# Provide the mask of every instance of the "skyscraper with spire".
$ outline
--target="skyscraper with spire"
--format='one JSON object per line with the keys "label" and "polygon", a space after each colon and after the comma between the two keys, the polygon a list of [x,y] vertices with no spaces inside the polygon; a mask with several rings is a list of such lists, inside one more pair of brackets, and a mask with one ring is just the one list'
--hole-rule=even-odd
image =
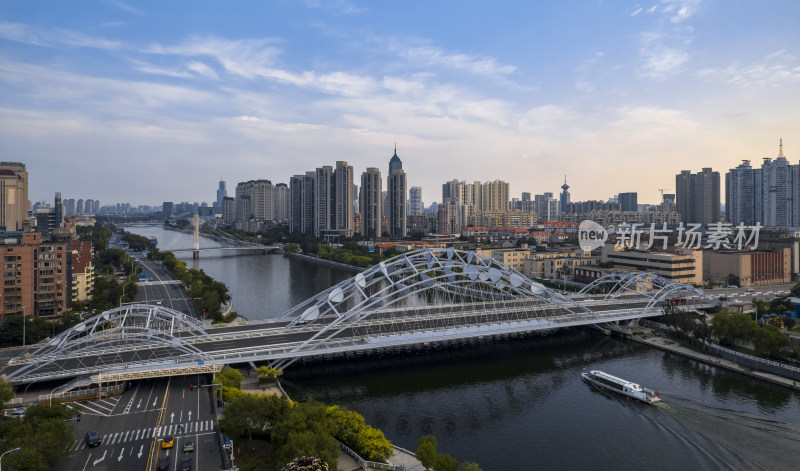
{"label": "skyscraper with spire", "polygon": [[407,202],[406,198],[407,192],[407,180],[406,175],[402,168],[402,163],[396,152],[396,143],[394,153],[390,160],[389,167],[389,174],[387,180],[388,202],[388,212],[389,232],[392,237],[406,237],[407,216]]}
{"label": "skyscraper with spire", "polygon": [[567,206],[570,202],[570,193],[568,192],[569,186],[566,181],[566,176],[565,174],[564,184],[561,186],[562,190],[560,197],[559,206],[559,213],[565,213],[567,209]]}
{"label": "skyscraper with spire", "polygon": [[751,167],[748,159],[725,175],[726,187],[726,220],[735,225],[741,223],[752,225],[759,223],[764,226],[781,227],[800,227],[800,164],[791,165],[784,155],[781,138],[779,145],[779,150],[777,158],[764,158],[760,169]]}

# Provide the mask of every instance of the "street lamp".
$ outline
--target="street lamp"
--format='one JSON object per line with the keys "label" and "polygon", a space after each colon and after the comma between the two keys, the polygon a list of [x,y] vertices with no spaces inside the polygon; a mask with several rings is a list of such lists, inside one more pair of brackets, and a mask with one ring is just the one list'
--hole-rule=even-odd
{"label": "street lamp", "polygon": [[56,389],[58,389],[66,386],[70,383],[65,383],[65,384],[58,386],[52,390],[49,396],[49,406],[52,407],[52,401],[53,395]]}
{"label": "street lamp", "polygon": [[125,289],[128,283],[128,281],[126,281],[127,282],[123,284],[122,296],[121,294],[120,298],[119,303],[120,308],[122,305],[122,299],[125,295]]}
{"label": "street lamp", "polygon": [[0,454],[0,471],[1,469],[1,463],[2,457],[11,452],[17,451],[20,450],[20,447],[18,447],[7,451],[2,454]]}

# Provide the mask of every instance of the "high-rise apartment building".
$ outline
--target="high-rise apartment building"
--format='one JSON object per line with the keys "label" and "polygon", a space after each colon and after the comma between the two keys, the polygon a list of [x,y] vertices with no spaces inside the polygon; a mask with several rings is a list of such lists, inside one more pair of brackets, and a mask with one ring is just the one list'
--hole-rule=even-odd
{"label": "high-rise apartment building", "polygon": [[289,228],[291,233],[314,234],[315,179],[316,175],[313,171],[302,174],[294,175],[290,180],[289,186],[290,194],[290,221]]}
{"label": "high-rise apartment building", "polygon": [[353,195],[354,175],[353,167],[349,165],[346,161],[336,161],[334,189],[334,230],[338,236],[347,237],[352,237],[354,225]]}
{"label": "high-rise apartment building", "polygon": [[284,183],[279,183],[274,186],[273,191],[274,219],[278,222],[282,223],[288,221],[289,217],[289,187]]}
{"label": "high-rise apartment building", "polygon": [[390,159],[389,167],[390,171],[387,181],[388,203],[389,201],[388,222],[390,235],[393,237],[405,237],[407,225],[406,222],[407,213],[406,206],[407,182],[406,175],[402,168],[402,163],[397,155],[395,146],[394,156]]}
{"label": "high-rise apartment building", "polygon": [[19,162],[0,162],[0,230],[15,231],[23,230],[26,224],[28,217],[28,174],[25,165]]}
{"label": "high-rise apartment building", "polygon": [[221,209],[222,219],[225,224],[231,224],[235,223],[236,210],[235,209],[235,198],[233,197],[227,196],[223,197]]}
{"label": "high-rise apartment building", "polygon": [[[174,217],[174,202],[162,202],[162,220],[168,220]],[[82,200],[78,200],[79,203],[82,203]]]}
{"label": "high-rise apartment building", "polygon": [[418,215],[423,214],[424,210],[424,204],[422,198],[422,187],[411,187],[409,190],[409,215]]}
{"label": "high-rise apartment building", "polygon": [[628,192],[626,193],[620,193],[618,196],[618,201],[621,207],[621,211],[625,212],[628,211],[638,211],[638,196],[636,192]]}
{"label": "high-rise apartment building", "polygon": [[676,201],[677,211],[684,223],[694,223],[706,225],[720,221],[720,177],[719,172],[715,172],[710,168],[703,168],[701,172],[694,174],[686,169],[676,176]]}
{"label": "high-rise apartment building", "polygon": [[[252,218],[261,221],[274,221],[273,186],[270,180],[253,180],[239,183],[236,188],[236,223],[243,223]],[[250,200],[245,204],[244,197],[246,197]]]}
{"label": "high-rise apartment building", "polygon": [[726,174],[726,220],[735,225],[741,223],[748,225],[759,224],[770,227],[800,227],[800,164],[791,165],[783,154],[782,140],[780,140],[778,156],[774,159],[764,158],[761,169],[752,168],[747,160]]}
{"label": "high-rise apartment building", "polygon": [[382,237],[381,224],[382,182],[380,171],[378,168],[371,167],[361,174],[360,207],[362,234],[365,238],[374,239]]}
{"label": "high-rise apartment building", "polygon": [[534,196],[534,210],[539,220],[546,221],[554,221],[558,220],[559,210],[559,201],[554,198],[554,194],[551,192],[546,192],[543,194]]}
{"label": "high-rise apartment building", "polygon": [[71,306],[71,251],[66,243],[42,241],[40,232],[23,232],[17,237],[4,238],[0,245],[0,256],[3,260],[4,270],[0,271],[0,283],[4,286],[3,295],[0,301],[0,317],[22,314],[27,317],[51,317],[61,315]]}
{"label": "high-rise apartment building", "polygon": [[315,206],[314,235],[319,238],[323,233],[327,233],[333,229],[334,223],[333,224],[335,199],[334,194],[335,190],[334,185],[334,170],[332,166],[324,166],[316,169],[315,174]]}
{"label": "high-rise apartment building", "polygon": [[508,183],[498,180],[490,182],[487,182],[481,185],[481,190],[479,211],[509,211],[510,187]]}

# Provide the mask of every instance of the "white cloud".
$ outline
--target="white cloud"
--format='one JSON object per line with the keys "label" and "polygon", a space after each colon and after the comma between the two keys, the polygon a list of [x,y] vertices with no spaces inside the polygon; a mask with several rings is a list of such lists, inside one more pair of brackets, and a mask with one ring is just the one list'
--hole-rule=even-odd
{"label": "white cloud", "polygon": [[632,17],[637,15],[643,11],[644,10],[640,7],[633,11],[630,15]]}
{"label": "white cloud", "polygon": [[800,65],[797,58],[785,51],[780,51],[770,54],[760,61],[747,65],[736,63],[720,68],[703,68],[696,73],[698,77],[711,81],[728,83],[741,88],[754,90],[759,89],[786,86],[800,81]]}
{"label": "white cloud", "polygon": [[85,33],[64,29],[42,30],[31,27],[27,24],[4,22],[0,21],[0,38],[22,43],[31,44],[41,46],[51,46],[62,45],[102,49],[117,49],[122,46],[122,42],[86,35]]}
{"label": "white cloud", "polygon": [[380,39],[373,39],[377,42],[386,44],[390,52],[417,65],[433,66],[468,72],[475,75],[491,77],[504,77],[512,74],[518,69],[514,66],[498,64],[494,58],[486,57],[479,57],[467,54],[449,53],[440,48],[426,44],[416,45],[406,45],[395,39],[386,40]]}
{"label": "white cloud", "polygon": [[329,10],[335,14],[346,15],[351,15],[361,13],[365,11],[364,9],[356,6],[353,2],[346,0],[305,0],[306,7]]}
{"label": "white cloud", "polygon": [[194,61],[187,64],[187,68],[191,71],[197,74],[208,78],[215,79],[215,80],[219,78],[216,72],[211,68],[205,64],[201,62]]}
{"label": "white cloud", "polygon": [[105,0],[105,4],[106,3],[127,12],[132,13],[143,16],[144,12],[120,0]]}

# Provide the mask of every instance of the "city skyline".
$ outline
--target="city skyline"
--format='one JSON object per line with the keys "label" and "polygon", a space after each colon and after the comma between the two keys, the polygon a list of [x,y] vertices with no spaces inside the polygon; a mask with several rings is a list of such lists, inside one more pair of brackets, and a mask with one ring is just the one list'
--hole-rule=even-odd
{"label": "city skyline", "polygon": [[180,2],[167,4],[108,1],[50,5],[46,10],[25,2],[8,2],[0,16],[0,120],[2,160],[24,162],[30,174],[30,201],[49,200],[59,190],[66,198],[91,197],[106,203],[158,204],[163,201],[212,201],[219,177],[232,185],[256,178],[287,184],[291,176],[331,161],[347,160],[357,175],[375,166],[385,175],[395,141],[411,186],[421,187],[427,203],[441,200],[441,183],[451,180],[509,181],[512,199],[523,193],[556,193],[566,173],[572,201],[603,199],[622,192],[636,192],[641,202],[658,203],[660,188],[672,189],[676,173],[711,168],[723,174],[744,161],[776,156],[780,137],[791,164],[800,158],[794,136],[800,99],[797,19],[800,8],[795,2],[747,3],[668,0],[652,2],[557,4],[441,2],[397,5],[347,1],[242,3],[238,10]]}

